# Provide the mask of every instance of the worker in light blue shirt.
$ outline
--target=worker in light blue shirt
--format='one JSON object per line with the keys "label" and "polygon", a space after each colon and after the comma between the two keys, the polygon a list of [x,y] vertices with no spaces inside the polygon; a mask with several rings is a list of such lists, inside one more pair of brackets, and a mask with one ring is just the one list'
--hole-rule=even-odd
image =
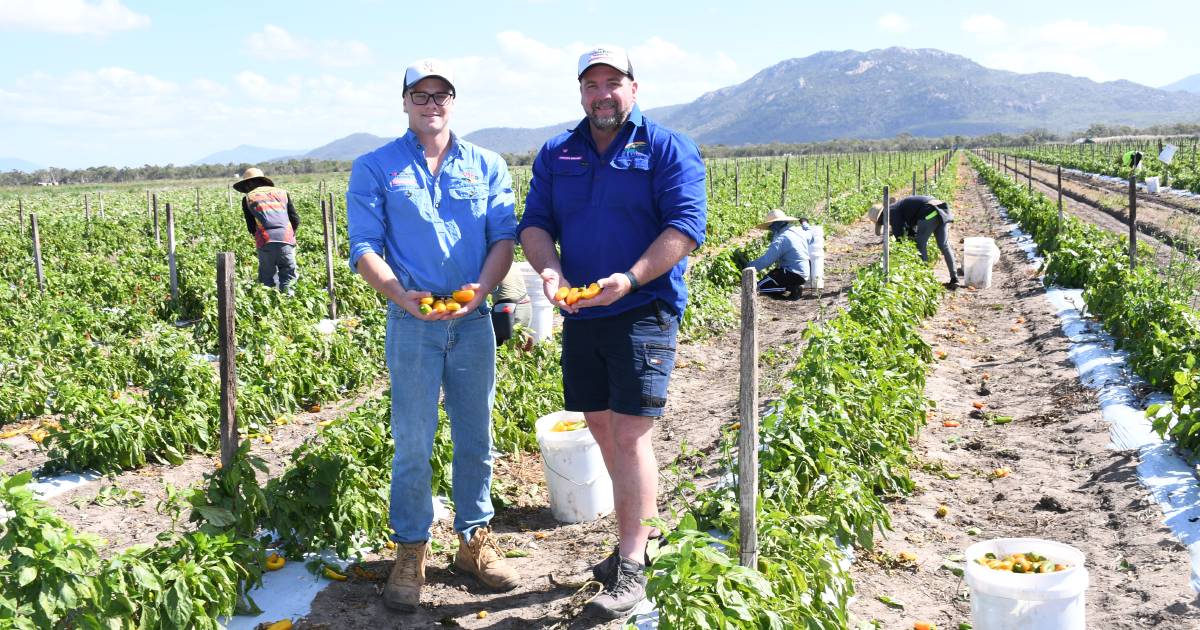
{"label": "worker in light blue shirt", "polygon": [[797,300],[801,298],[803,285],[808,282],[809,270],[809,255],[811,232],[803,228],[807,222],[787,215],[781,210],[776,209],[770,211],[758,228],[770,230],[771,240],[766,251],[758,258],[746,264],[760,272],[776,265],[758,284],[757,290],[759,294],[776,299]]}
{"label": "worker in light blue shirt", "polygon": [[[668,382],[675,362],[676,334],[688,298],[684,277],[687,255],[704,242],[706,222],[705,166],[694,142],[645,118],[636,104],[637,85],[628,55],[618,47],[602,46],[581,55],[576,69],[585,118],[577,127],[546,142],[534,162],[526,207],[518,231],[526,258],[542,276],[544,294],[563,310],[562,361],[565,408],[583,413],[612,479],[619,542],[612,554],[593,567],[593,576],[604,585],[604,592],[589,601],[589,608],[608,619],[628,616],[645,597],[646,544],[652,530],[642,522],[657,515],[657,467],[652,447],[653,421],[665,411]],[[566,286],[582,287],[595,282],[601,290],[595,297],[571,303],[558,298],[558,291]]]}
{"label": "worker in light blue shirt", "polygon": [[[495,337],[485,297],[505,276],[513,259],[515,231],[514,200],[510,175],[501,157],[452,135],[448,122],[457,98],[451,69],[443,62],[428,59],[413,63],[405,72],[403,102],[410,130],[402,137],[354,161],[346,197],[351,268],[389,300],[385,352],[391,383],[391,429],[395,450],[392,467],[389,519],[398,554],[382,596],[385,607],[411,613],[419,604],[433,519],[430,460],[438,421],[439,394],[444,391],[453,444],[453,498],[459,545],[453,564],[494,590],[511,590],[520,580],[499,552],[489,525],[494,512],[491,500],[492,459],[491,416],[495,392]],[[463,307],[443,312],[421,303],[423,299],[453,295]]]}

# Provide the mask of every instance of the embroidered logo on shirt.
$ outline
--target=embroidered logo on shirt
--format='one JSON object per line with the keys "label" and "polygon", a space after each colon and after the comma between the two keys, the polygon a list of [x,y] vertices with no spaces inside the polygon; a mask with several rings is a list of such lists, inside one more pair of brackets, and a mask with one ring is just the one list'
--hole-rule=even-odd
{"label": "embroidered logo on shirt", "polygon": [[564,155],[560,155],[557,159],[564,160],[576,161],[584,159],[582,155],[576,156]]}
{"label": "embroidered logo on shirt", "polygon": [[473,171],[469,170],[462,171],[461,177],[465,180],[470,183],[476,183],[480,180],[481,176],[478,172]]}
{"label": "embroidered logo on shirt", "polygon": [[635,141],[628,144],[624,147],[624,152],[641,152],[644,148],[648,146],[648,143],[643,141]]}
{"label": "embroidered logo on shirt", "polygon": [[410,186],[416,186],[417,184],[414,176],[409,172],[394,171],[389,173],[389,184],[391,187]]}

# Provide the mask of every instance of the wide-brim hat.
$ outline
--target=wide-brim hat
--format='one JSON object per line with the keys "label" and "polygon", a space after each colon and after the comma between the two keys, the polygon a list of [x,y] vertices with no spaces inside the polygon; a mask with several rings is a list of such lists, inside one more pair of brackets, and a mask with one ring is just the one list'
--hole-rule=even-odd
{"label": "wide-brim hat", "polygon": [[246,170],[241,179],[233,184],[233,188],[239,192],[245,193],[261,185],[274,186],[274,182],[269,178],[265,176],[264,172],[260,169],[255,167],[251,167]]}
{"label": "wide-brim hat", "polygon": [[755,226],[760,229],[768,229],[773,223],[780,222],[798,222],[800,219],[786,215],[781,209],[774,209],[768,212],[763,222]]}

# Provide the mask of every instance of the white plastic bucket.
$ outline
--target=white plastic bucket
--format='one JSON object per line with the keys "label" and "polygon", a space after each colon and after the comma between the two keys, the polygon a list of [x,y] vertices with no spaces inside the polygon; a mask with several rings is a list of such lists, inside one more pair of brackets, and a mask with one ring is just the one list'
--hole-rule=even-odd
{"label": "white plastic bucket", "polygon": [[573,421],[584,420],[583,413],[560,411],[539,418],[535,424],[535,432],[541,452],[544,473],[547,483],[552,514],[556,520],[566,523],[575,523],[595,520],[611,512],[614,506],[612,484],[598,445],[588,429],[552,433],[551,427],[560,420]]}
{"label": "white plastic bucket", "polygon": [[1152,177],[1148,177],[1145,179],[1146,191],[1153,194],[1158,193],[1160,184],[1159,179],[1156,175]]}
{"label": "white plastic bucket", "polygon": [[991,287],[993,265],[999,258],[1000,251],[992,238],[982,237],[966,237],[964,241],[964,259],[963,266],[965,283],[969,286],[984,289]]}
{"label": "white plastic bucket", "polygon": [[552,334],[554,307],[545,296],[541,277],[526,260],[515,263],[525,283],[527,291],[531,301],[531,324],[536,342],[540,342],[549,338]]}
{"label": "white plastic bucket", "polygon": [[[1047,540],[1031,538],[1007,538],[985,541],[971,545],[966,551],[965,579],[971,593],[972,627],[977,630],[1085,630],[1085,595],[1089,581],[1084,554],[1069,545]],[[1001,558],[1011,554],[1033,552],[1070,567],[1063,571],[1043,574],[1019,574],[987,568],[975,561],[989,552]]]}
{"label": "white plastic bucket", "polygon": [[819,225],[812,225],[809,230],[811,234],[809,241],[809,271],[810,287],[818,289],[824,289],[824,272],[825,240],[823,227]]}

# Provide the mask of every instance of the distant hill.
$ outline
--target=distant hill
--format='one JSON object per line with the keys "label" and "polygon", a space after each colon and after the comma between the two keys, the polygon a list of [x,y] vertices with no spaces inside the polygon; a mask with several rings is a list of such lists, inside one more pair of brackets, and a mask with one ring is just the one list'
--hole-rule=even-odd
{"label": "distant hill", "polygon": [[238,164],[247,163],[252,164],[264,162],[290,155],[295,155],[298,151],[294,149],[275,149],[246,145],[242,145],[235,148],[214,153],[194,162],[194,164]]}
{"label": "distant hill", "polygon": [[0,172],[9,172],[14,170],[29,173],[34,172],[43,168],[42,166],[36,164],[20,158],[0,158]]}
{"label": "distant hill", "polygon": [[1161,89],[1168,91],[1183,91],[1195,93],[1200,93],[1200,72],[1184,78],[1180,80],[1164,86]]}
{"label": "distant hill", "polygon": [[[795,143],[847,138],[886,138],[906,133],[918,136],[971,135],[1039,129],[1067,131],[1101,123],[1142,126],[1164,123],[1200,121],[1200,94],[1163,91],[1124,80],[1101,83],[1057,73],[1022,74],[986,68],[967,58],[933,49],[893,48],[867,51],[825,51],[803,58],[789,59],[762,70],[743,83],[716,90],[683,105],[647,111],[647,115],[690,136],[699,143],[735,145],[778,142]],[[510,152],[525,152],[538,148],[554,127],[534,129],[481,129],[466,138],[483,138]]]}
{"label": "distant hill", "polygon": [[[481,129],[465,135],[463,139],[496,152],[519,154],[539,149],[546,141],[560,133],[574,128],[583,118],[582,108],[578,118],[553,125],[531,129],[525,128],[498,127]],[[664,122],[670,118],[672,114],[684,105],[671,105],[643,110],[646,116],[658,122]]]}
{"label": "distant hill", "polygon": [[355,133],[329,143],[298,156],[289,157],[328,160],[352,160],[393,140],[393,138],[386,138],[367,133]]}

